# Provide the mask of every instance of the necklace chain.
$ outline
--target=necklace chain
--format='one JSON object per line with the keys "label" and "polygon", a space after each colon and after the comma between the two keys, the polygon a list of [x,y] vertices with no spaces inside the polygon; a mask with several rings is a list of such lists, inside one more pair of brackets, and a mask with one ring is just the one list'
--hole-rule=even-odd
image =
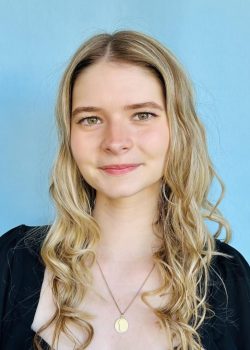
{"label": "necklace chain", "polygon": [[115,299],[111,290],[105,277],[100,265],[96,259],[96,261],[97,263],[103,278],[111,296],[117,307],[121,315],[124,315],[125,313],[134,301],[145,284],[153,270],[155,266],[155,263],[153,266],[146,277],[146,278],[143,282],[139,289],[126,308],[123,312],[120,309],[118,304]]}

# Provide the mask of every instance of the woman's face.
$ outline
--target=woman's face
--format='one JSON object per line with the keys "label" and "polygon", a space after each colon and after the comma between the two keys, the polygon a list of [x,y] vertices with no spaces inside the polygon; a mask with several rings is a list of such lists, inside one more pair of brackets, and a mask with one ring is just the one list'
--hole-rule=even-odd
{"label": "woman's face", "polygon": [[[71,147],[74,158],[85,181],[97,191],[97,195],[102,195],[112,199],[133,196],[144,191],[146,195],[151,195],[159,189],[169,143],[169,131],[166,114],[164,97],[161,86],[157,78],[149,71],[143,68],[126,63],[115,63],[101,61],[85,69],[77,78],[73,88],[72,103],[71,132]],[[121,169],[112,167],[114,165],[122,167],[132,163],[134,166]],[[110,169],[102,169],[110,165]]]}

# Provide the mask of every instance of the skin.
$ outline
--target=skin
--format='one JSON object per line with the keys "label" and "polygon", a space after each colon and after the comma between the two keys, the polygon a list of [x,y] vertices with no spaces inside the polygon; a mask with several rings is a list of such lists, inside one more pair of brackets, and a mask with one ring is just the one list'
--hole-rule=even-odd
{"label": "skin", "polygon": [[[152,249],[159,243],[154,235],[152,225],[156,212],[161,180],[169,143],[169,131],[164,103],[164,96],[159,81],[151,72],[135,65],[101,61],[81,73],[77,79],[73,89],[72,112],[83,106],[100,106],[104,111],[72,113],[71,124],[71,149],[75,160],[84,178],[97,192],[96,201],[93,215],[101,228],[101,238],[96,248],[97,259],[121,309],[125,310],[152,267]],[[86,302],[89,313],[98,314],[98,318],[94,321],[94,328],[98,331],[91,349],[103,348],[103,337],[107,339],[109,348],[118,349],[123,341],[123,347],[130,348],[136,342],[140,348],[151,347],[151,344],[158,344],[158,349],[167,348],[165,336],[155,325],[156,318],[138,297],[126,314],[132,325],[128,336],[116,334],[110,326],[118,316],[117,309],[112,300],[98,268],[94,263],[92,270],[94,281],[93,286],[106,302],[90,293]],[[47,288],[50,278],[49,271],[46,270],[39,306],[32,327],[36,330],[51,317],[54,307],[51,289]],[[98,167],[115,163],[141,163],[139,167],[133,171],[125,174],[109,175]],[[160,286],[160,278],[155,268],[143,288],[143,290],[152,290]],[[147,107],[124,111],[124,105],[153,101],[160,106],[161,110]],[[72,348],[72,344],[63,334],[58,347],[65,348]],[[72,331],[79,340],[84,341],[82,331],[73,327]],[[44,332],[43,337],[51,345],[53,327],[48,333]],[[138,343],[138,334],[141,330],[140,325],[145,326],[146,341],[143,336]],[[151,305],[159,308],[160,299],[150,298]],[[92,119],[79,122],[82,118],[96,116]],[[156,113],[155,117],[141,112]]]}
{"label": "skin", "polygon": [[[102,60],[83,71],[77,78],[73,88],[72,103],[71,134],[71,149],[75,160],[85,180],[97,191],[95,208],[93,214],[101,229],[101,239],[97,247],[97,257],[104,267],[110,266],[106,277],[115,278],[126,268],[130,268],[136,261],[138,268],[145,266],[148,272],[152,254],[152,247],[158,244],[151,227],[155,217],[161,181],[169,144],[169,130],[165,107],[165,101],[161,85],[153,73],[141,67],[127,63],[109,62]],[[131,172],[125,174],[113,175],[108,174],[99,168],[105,164],[137,163],[141,164],[138,168]],[[161,109],[146,107],[129,110],[124,110],[124,105],[153,101],[159,105]],[[77,112],[81,106],[99,106],[103,111],[93,112]],[[116,268],[114,262],[119,262],[119,269]],[[86,120],[82,119],[91,116],[95,118]],[[155,113],[155,117],[144,112]]]}

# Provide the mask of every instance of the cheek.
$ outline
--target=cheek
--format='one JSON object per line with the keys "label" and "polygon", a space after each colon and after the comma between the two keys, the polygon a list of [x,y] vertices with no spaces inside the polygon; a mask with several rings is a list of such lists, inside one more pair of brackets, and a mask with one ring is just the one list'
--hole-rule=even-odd
{"label": "cheek", "polygon": [[142,147],[146,147],[150,155],[152,153],[152,157],[157,156],[165,156],[167,153],[169,146],[169,129],[164,124],[162,127],[158,127],[153,130],[149,130],[142,133],[141,134],[139,138],[141,142]]}
{"label": "cheek", "polygon": [[78,142],[77,138],[71,136],[70,143],[71,151],[75,160],[77,160],[78,156],[79,146],[79,140]]}
{"label": "cheek", "polygon": [[83,136],[78,133],[74,133],[74,131],[71,135],[70,145],[73,156],[75,160],[78,164],[85,158],[88,153],[87,151],[86,153],[86,141],[83,137]]}
{"label": "cheek", "polygon": [[167,123],[165,123],[158,129],[157,134],[159,146],[162,150],[164,154],[166,154],[169,147],[170,135],[169,128]]}

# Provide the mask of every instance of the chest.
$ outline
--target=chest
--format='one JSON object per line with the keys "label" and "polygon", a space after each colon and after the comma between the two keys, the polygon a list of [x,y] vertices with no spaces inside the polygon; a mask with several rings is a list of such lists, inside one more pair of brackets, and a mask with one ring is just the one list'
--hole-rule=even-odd
{"label": "chest", "polygon": [[[171,348],[166,338],[165,333],[160,327],[157,318],[151,309],[141,300],[140,296],[143,291],[155,289],[158,285],[159,281],[155,274],[151,279],[144,287],[141,292],[134,300],[128,308],[128,306],[138,290],[133,290],[132,286],[127,288],[118,286],[112,291],[119,308],[123,312],[127,309],[124,315],[128,323],[128,328],[126,332],[119,333],[115,328],[115,323],[120,316],[120,312],[110,294],[110,293],[101,280],[95,279],[94,287],[96,291],[88,291],[84,301],[84,305],[80,305],[80,309],[93,315],[93,319],[90,322],[94,329],[94,336],[90,344],[86,349],[93,350],[127,350],[136,348],[138,350],[152,349],[153,350],[166,350]],[[51,317],[55,310],[55,307],[49,282],[49,275],[46,270],[39,300],[32,327],[36,331]],[[59,341],[59,350],[66,350],[73,349],[73,344],[67,337],[62,334]],[[86,339],[81,328],[71,323],[69,326],[70,330],[81,343]],[[52,326],[41,333],[41,337],[50,345],[52,344],[53,330]],[[160,305],[167,300],[149,298],[150,304],[155,307]]]}
{"label": "chest", "polygon": [[[164,333],[160,328],[157,317],[154,315],[153,311],[142,302],[140,298],[136,299],[124,314],[124,317],[127,323],[128,329],[124,332],[118,332],[120,324],[120,312],[110,298],[106,301],[101,301],[95,295],[89,296],[88,305],[88,309],[96,318],[91,322],[95,330],[95,334],[92,342],[88,349],[93,350],[101,349],[106,350],[123,350],[134,349],[136,344],[136,349],[141,350],[149,349],[162,350],[168,349]],[[134,295],[130,293],[124,299],[117,297],[116,300],[120,309],[123,313]]]}

